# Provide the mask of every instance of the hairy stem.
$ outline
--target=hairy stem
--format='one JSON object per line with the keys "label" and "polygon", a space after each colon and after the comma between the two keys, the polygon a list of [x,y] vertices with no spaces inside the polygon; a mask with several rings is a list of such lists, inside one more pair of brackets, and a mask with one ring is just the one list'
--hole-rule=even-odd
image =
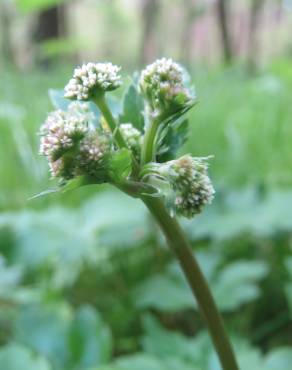
{"label": "hairy stem", "polygon": [[148,128],[146,130],[143,143],[141,155],[141,164],[143,165],[146,163],[151,162],[155,160],[155,147],[154,149],[155,144],[155,140],[159,122],[157,119],[153,119],[150,123]]}
{"label": "hairy stem", "polygon": [[158,199],[148,197],[144,197],[143,201],[150,211],[160,226],[167,240],[169,246],[175,255],[179,262],[186,278],[198,303],[201,312],[204,318],[211,336],[222,366],[222,370],[239,370],[232,347],[225,330],[222,318],[217,308],[209,287],[193,254],[189,244],[179,224],[175,218],[170,217],[162,202]]}

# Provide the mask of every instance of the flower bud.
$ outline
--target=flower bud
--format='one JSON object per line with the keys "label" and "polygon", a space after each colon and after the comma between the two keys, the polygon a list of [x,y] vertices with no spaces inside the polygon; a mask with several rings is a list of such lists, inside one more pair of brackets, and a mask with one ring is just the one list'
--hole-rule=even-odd
{"label": "flower bud", "polygon": [[142,71],[139,83],[140,89],[148,103],[151,113],[155,115],[159,115],[168,116],[178,111],[193,100],[190,90],[185,87],[184,76],[185,73],[181,66],[170,59],[162,58],[149,65]]}
{"label": "flower bud", "polygon": [[76,100],[87,100],[99,92],[104,92],[114,90],[121,85],[121,78],[119,74],[120,67],[116,66],[111,63],[88,63],[76,68],[74,71],[73,77],[65,87],[65,98]]}
{"label": "flower bud", "polygon": [[195,158],[188,155],[186,155],[178,159],[161,164],[158,168],[157,174],[168,181],[173,190],[175,195],[174,202],[174,207],[177,213],[178,214],[188,218],[192,218],[196,214],[200,213],[205,205],[210,204],[214,197],[215,192],[210,179],[208,176],[207,171],[208,167],[204,158]]}
{"label": "flower bud", "polygon": [[122,123],[124,124],[120,124],[119,128],[121,133],[125,140],[128,146],[132,151],[136,159],[138,160],[140,156],[142,140],[142,136],[141,132],[134,127],[131,123]]}
{"label": "flower bud", "polygon": [[111,140],[109,136],[98,132],[96,131],[89,132],[81,142],[80,141],[79,153],[76,160],[77,164],[77,169],[76,171],[78,175],[88,175],[95,178],[99,182],[107,182],[107,173],[106,169],[107,163],[111,150]]}

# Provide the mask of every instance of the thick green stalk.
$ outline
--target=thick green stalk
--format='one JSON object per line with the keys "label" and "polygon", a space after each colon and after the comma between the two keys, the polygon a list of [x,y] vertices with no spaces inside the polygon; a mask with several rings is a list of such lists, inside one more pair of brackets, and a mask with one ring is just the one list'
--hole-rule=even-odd
{"label": "thick green stalk", "polygon": [[199,308],[204,318],[208,328],[221,363],[223,370],[239,370],[233,350],[224,327],[222,318],[217,308],[209,287],[193,254],[187,239],[179,224],[176,219],[170,216],[162,202],[156,198],[144,197],[143,201],[150,211],[160,226],[164,234],[171,249],[177,258],[186,277],[199,306]]}
{"label": "thick green stalk", "polygon": [[149,126],[146,130],[142,147],[141,158],[141,164],[143,165],[146,163],[151,162],[155,160],[155,149],[154,147],[155,143],[155,139],[159,123],[160,122],[156,119],[152,119],[154,120],[150,121]]}

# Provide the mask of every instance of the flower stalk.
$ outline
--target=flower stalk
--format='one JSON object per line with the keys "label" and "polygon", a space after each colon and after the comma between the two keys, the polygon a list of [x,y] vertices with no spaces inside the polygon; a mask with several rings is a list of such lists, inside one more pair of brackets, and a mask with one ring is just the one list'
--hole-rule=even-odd
{"label": "flower stalk", "polygon": [[121,133],[111,112],[106,102],[104,94],[98,94],[100,95],[96,96],[93,100],[98,107],[107,123],[110,129],[113,134],[113,137],[117,144],[120,148],[127,148],[127,144]]}
{"label": "flower stalk", "polygon": [[192,291],[198,303],[200,311],[204,319],[207,326],[221,363],[223,370],[239,370],[233,350],[225,329],[222,318],[219,312],[207,282],[193,253],[186,237],[175,217],[170,216],[166,210],[162,202],[158,199],[148,197],[144,197],[143,201],[159,225],[165,237],[170,248],[176,257],[180,265]]}
{"label": "flower stalk", "polygon": [[146,131],[145,134],[142,147],[141,158],[141,164],[144,165],[149,162],[154,161],[155,161],[155,141],[157,132],[159,125],[159,120],[157,119],[153,119],[149,122],[149,126]]}

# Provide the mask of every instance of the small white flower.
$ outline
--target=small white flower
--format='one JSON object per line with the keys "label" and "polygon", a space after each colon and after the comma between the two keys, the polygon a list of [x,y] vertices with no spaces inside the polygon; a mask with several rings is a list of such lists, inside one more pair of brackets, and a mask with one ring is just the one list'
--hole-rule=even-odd
{"label": "small white flower", "polygon": [[70,79],[68,84],[65,87],[65,97],[70,99],[83,100],[87,100],[98,91],[109,91],[114,90],[121,85],[121,76],[119,75],[120,67],[116,66],[111,63],[88,63],[81,66],[82,67],[77,67],[74,71],[73,78]]}

